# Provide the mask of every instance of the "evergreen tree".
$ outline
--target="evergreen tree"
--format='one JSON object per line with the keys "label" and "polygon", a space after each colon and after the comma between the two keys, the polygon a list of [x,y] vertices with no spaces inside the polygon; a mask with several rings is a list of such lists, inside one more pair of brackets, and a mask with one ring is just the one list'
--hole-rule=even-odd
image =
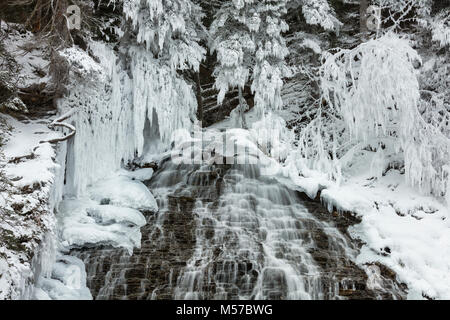
{"label": "evergreen tree", "polygon": [[289,30],[288,26],[284,19],[288,10],[300,10],[308,24],[318,25],[327,30],[338,30],[341,24],[335,16],[335,13],[328,0],[285,0],[281,1],[267,0],[235,0],[224,2],[216,14],[210,29],[210,47],[212,51],[217,53],[217,64],[214,74],[216,78],[216,87],[219,91],[218,104],[222,103],[226,93],[231,88],[238,88],[240,100],[239,113],[243,113],[247,107],[242,96],[242,89],[251,81],[251,89],[255,96],[255,104],[260,114],[267,110],[278,110],[283,106],[281,91],[283,84],[283,79],[290,75],[291,71],[285,61],[289,53],[283,34]]}
{"label": "evergreen tree", "polygon": [[173,69],[183,70],[190,69],[198,71],[200,63],[204,57],[205,51],[199,44],[200,38],[200,33],[203,28],[201,21],[203,14],[200,7],[189,0],[124,0],[124,12],[126,17],[130,19],[135,30],[137,30],[137,41],[146,45],[147,50],[151,51],[158,59],[166,61]]}
{"label": "evergreen tree", "polygon": [[283,19],[283,15],[287,12],[286,5],[288,1],[257,0],[233,0],[223,4],[217,13],[210,29],[211,41],[211,50],[217,52],[218,61],[214,74],[216,78],[216,87],[219,91],[218,102],[222,103],[226,93],[230,88],[237,87],[239,91],[241,112],[246,108],[242,96],[242,90],[249,80],[252,79],[252,90],[255,95],[255,105],[261,111],[267,109],[279,109],[282,105],[281,96],[282,78],[288,75],[288,69],[284,60],[288,52],[282,33],[288,30],[288,26]]}
{"label": "evergreen tree", "polygon": [[327,0],[291,0],[290,7],[295,8],[300,8],[305,19],[308,24],[313,25],[318,25],[327,30],[337,30],[341,25],[338,19],[337,19],[333,8],[330,4],[331,1]]}

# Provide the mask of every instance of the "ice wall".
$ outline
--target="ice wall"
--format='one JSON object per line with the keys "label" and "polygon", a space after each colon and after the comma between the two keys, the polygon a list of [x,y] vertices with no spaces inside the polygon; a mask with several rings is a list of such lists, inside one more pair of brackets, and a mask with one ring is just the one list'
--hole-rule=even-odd
{"label": "ice wall", "polygon": [[191,86],[168,67],[159,63],[144,49],[134,45],[128,49],[126,61],[120,62],[112,48],[105,44],[91,43],[91,48],[95,56],[99,58],[98,64],[84,51],[69,48],[61,53],[71,65],[74,80],[67,97],[59,101],[62,112],[76,108],[77,112],[71,119],[72,123],[78,130],[73,142],[69,143],[66,178],[66,194],[78,195],[83,194],[87,186],[119,169],[124,163],[143,155],[145,140],[144,130],[146,122],[159,130],[158,135],[162,146],[170,141],[171,133],[177,129],[190,127],[196,107],[196,99]]}

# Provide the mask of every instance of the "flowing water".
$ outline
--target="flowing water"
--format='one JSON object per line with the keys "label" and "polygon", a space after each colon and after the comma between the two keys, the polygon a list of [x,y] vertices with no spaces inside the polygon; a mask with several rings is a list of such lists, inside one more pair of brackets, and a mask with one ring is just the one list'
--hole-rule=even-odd
{"label": "flowing water", "polygon": [[146,212],[147,224],[142,230],[142,246],[130,256],[126,251],[108,247],[77,250],[72,253],[85,261],[88,275],[88,285],[95,299],[329,299],[402,298],[402,292],[394,281],[381,276],[382,286],[377,289],[367,287],[367,273],[352,262],[358,253],[358,247],[351,242],[345,231],[348,226],[356,222],[351,216],[328,213],[320,204],[307,199],[301,193],[289,189],[272,178],[261,175],[256,165],[216,165],[212,166],[176,165],[167,160],[147,184],[157,199],[160,209],[157,213]]}

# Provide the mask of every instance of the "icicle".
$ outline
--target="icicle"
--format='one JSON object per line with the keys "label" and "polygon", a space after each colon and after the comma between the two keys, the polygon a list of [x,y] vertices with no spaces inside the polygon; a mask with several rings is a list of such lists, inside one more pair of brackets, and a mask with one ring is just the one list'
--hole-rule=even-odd
{"label": "icicle", "polygon": [[[153,58],[152,54],[141,48],[135,47],[130,48],[132,78],[118,65],[114,51],[107,46],[99,43],[92,43],[91,47],[95,55],[101,59],[99,65],[86,54],[80,60],[85,61],[85,65],[93,67],[96,72],[92,80],[82,85],[78,83],[70,91],[69,95],[60,102],[60,109],[78,108],[78,112],[72,118],[73,123],[77,129],[77,133],[73,141],[68,144],[67,180],[73,183],[66,186],[66,193],[75,195],[83,193],[86,187],[99,179],[103,178],[120,168],[123,162],[127,162],[144,153],[144,130],[147,119],[152,126],[157,126],[162,143],[168,145],[174,131],[181,128],[189,128],[196,109],[196,98],[191,86],[176,75],[169,66],[163,65]],[[153,111],[157,117],[157,123],[153,123]]]}

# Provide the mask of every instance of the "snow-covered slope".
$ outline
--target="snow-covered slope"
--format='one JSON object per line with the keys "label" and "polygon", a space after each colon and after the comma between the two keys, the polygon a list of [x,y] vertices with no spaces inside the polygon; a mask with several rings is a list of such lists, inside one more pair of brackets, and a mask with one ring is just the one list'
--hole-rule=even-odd
{"label": "snow-covered slope", "polygon": [[62,195],[62,186],[64,175],[64,158],[58,157],[57,150],[48,143],[40,144],[40,141],[60,136],[60,134],[50,130],[42,120],[25,124],[7,116],[6,122],[9,127],[6,133],[7,141],[0,156],[2,174],[10,183],[3,182],[0,194],[0,299],[15,299],[28,297],[31,293],[35,275],[48,273],[53,262],[54,256],[56,218],[53,212]]}
{"label": "snow-covered slope", "polygon": [[396,272],[398,280],[408,286],[410,299],[423,299],[424,297],[438,299],[450,299],[450,212],[448,206],[434,197],[421,194],[406,183],[404,176],[399,170],[395,169],[390,170],[380,177],[376,177],[368,164],[371,160],[372,155],[368,152],[360,152],[351,163],[351,169],[345,173],[347,178],[340,186],[334,186],[322,191],[321,200],[332,210],[355,212],[362,219],[361,223],[353,227],[350,231],[353,237],[362,240],[364,244],[356,262],[363,265],[368,263],[379,262]]}

